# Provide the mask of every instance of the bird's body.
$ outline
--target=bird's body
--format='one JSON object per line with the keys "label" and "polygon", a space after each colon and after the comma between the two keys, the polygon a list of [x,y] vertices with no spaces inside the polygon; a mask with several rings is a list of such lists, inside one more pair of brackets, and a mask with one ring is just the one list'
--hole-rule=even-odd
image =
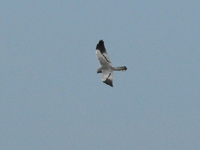
{"label": "bird's body", "polygon": [[109,85],[113,87],[113,83],[114,71],[123,71],[127,70],[127,67],[124,66],[120,67],[113,67],[111,63],[110,59],[108,55],[104,45],[104,41],[102,40],[100,40],[96,47],[96,55],[101,65],[101,66],[97,71],[97,73],[102,73],[102,80],[104,83]]}

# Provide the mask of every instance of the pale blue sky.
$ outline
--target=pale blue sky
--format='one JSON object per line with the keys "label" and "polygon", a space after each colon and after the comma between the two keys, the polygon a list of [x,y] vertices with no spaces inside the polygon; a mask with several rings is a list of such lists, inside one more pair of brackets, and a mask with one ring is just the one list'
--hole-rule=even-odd
{"label": "pale blue sky", "polygon": [[[19,0],[15,1],[2,1],[0,8],[1,14],[0,22],[1,26],[0,41],[0,150],[7,150],[140,150],[200,150],[200,0],[172,0],[154,0],[150,1],[138,0],[121,1],[117,0],[103,1],[77,1],[59,0],[55,1],[41,0]],[[102,83],[100,74],[96,75],[96,70],[100,65],[95,54],[96,45],[100,39],[104,40],[109,55],[114,66],[127,65],[128,72],[116,72],[114,78],[114,89]]]}

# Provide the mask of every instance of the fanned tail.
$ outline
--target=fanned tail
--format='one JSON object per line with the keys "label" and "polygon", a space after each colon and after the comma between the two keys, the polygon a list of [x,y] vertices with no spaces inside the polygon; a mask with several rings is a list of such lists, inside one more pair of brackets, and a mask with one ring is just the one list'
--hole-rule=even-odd
{"label": "fanned tail", "polygon": [[114,71],[126,71],[127,69],[127,67],[125,66],[121,66],[119,67],[114,67]]}

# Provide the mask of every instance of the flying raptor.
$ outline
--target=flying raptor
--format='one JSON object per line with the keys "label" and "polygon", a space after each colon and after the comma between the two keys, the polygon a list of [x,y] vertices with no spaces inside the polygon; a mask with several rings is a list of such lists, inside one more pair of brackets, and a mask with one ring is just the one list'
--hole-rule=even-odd
{"label": "flying raptor", "polygon": [[101,66],[98,70],[97,68],[97,73],[102,73],[102,81],[106,84],[111,86],[112,87],[113,87],[113,83],[114,71],[126,71],[127,69],[127,67],[125,66],[117,67],[113,67],[111,63],[110,59],[104,45],[104,41],[102,40],[100,40],[96,47],[96,55],[101,65]]}

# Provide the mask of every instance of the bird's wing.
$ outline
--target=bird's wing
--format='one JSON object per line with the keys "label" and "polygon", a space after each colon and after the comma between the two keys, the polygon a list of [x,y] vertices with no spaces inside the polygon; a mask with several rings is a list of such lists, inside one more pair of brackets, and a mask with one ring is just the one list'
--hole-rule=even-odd
{"label": "bird's wing", "polygon": [[96,55],[101,65],[104,66],[111,65],[111,62],[109,57],[107,53],[104,45],[104,41],[102,40],[100,40],[96,47]]}
{"label": "bird's wing", "polygon": [[103,70],[102,73],[102,81],[106,84],[111,85],[109,86],[113,87],[113,81],[114,75],[113,71],[111,71]]}

